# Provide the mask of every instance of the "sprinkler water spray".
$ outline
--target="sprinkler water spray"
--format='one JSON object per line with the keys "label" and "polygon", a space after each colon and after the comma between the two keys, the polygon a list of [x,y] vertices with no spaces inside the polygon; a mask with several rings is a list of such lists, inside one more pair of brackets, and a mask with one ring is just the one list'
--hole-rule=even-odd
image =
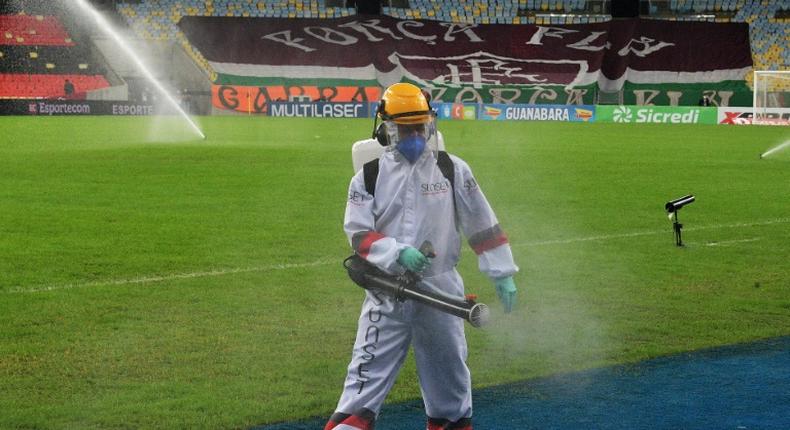
{"label": "sprinkler water spray", "polygon": [[144,64],[140,57],[109,23],[102,15],[99,11],[94,8],[87,0],[75,0],[76,4],[89,16],[93,18],[100,29],[116,42],[122,51],[130,58],[143,74],[164,97],[167,101],[187,122],[190,126],[203,140],[207,137],[204,134],[173,97],[155,77],[148,67]]}
{"label": "sprinkler water spray", "polygon": [[782,150],[785,148],[790,147],[790,140],[788,140],[781,144],[776,146],[761,154],[760,155],[760,159],[762,159],[772,154]]}

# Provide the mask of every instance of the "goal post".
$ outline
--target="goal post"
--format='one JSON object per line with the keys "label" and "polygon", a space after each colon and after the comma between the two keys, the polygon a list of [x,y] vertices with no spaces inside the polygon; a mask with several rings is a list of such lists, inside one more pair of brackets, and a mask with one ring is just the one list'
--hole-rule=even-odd
{"label": "goal post", "polygon": [[754,71],[753,103],[752,124],[783,125],[790,125],[790,70],[785,70],[781,71]]}

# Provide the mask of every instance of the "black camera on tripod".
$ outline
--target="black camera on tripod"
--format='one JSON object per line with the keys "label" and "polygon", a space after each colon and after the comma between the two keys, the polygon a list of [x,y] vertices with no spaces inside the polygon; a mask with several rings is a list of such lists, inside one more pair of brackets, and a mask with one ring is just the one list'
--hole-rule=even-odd
{"label": "black camera on tripod", "polygon": [[678,222],[678,211],[685,206],[695,201],[695,197],[692,195],[686,195],[684,196],[670,201],[665,204],[665,210],[670,214],[670,218],[673,222],[673,228],[676,244],[678,246],[683,246],[681,232],[683,225]]}
{"label": "black camera on tripod", "polygon": [[695,197],[692,195],[687,195],[670,201],[665,204],[665,208],[668,213],[673,213],[680,209],[686,205],[691,203],[695,201]]}

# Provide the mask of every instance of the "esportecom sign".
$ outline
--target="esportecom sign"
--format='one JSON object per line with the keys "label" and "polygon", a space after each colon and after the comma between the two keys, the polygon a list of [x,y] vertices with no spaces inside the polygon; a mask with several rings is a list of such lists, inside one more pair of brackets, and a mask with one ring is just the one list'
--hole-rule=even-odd
{"label": "esportecom sign", "polygon": [[154,115],[169,112],[165,109],[151,105],[147,105],[118,101],[82,100],[28,100],[14,99],[12,100],[0,100],[0,115],[72,116],[87,115],[120,115],[127,116]]}

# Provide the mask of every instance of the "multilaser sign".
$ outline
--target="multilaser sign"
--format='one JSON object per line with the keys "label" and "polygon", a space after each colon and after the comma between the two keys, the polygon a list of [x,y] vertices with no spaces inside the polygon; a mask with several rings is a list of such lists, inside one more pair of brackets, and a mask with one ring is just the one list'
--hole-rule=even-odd
{"label": "multilaser sign", "polygon": [[718,124],[718,112],[716,107],[681,107],[659,106],[624,106],[597,106],[596,111],[596,120],[600,122],[631,123],[686,124]]}

